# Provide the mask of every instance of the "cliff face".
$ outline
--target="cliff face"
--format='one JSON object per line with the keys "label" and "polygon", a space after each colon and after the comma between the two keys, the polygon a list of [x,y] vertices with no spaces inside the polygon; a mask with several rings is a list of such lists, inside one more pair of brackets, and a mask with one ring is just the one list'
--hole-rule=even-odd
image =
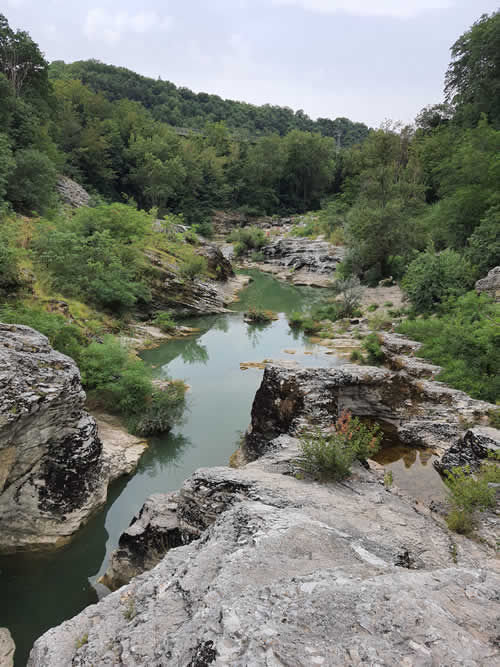
{"label": "cliff face", "polygon": [[119,573],[120,562],[133,565],[124,578],[154,564],[143,557],[149,553],[158,562],[162,546],[170,548],[158,565],[70,620],[42,635],[32,650],[28,667],[111,665],[183,665],[205,667],[211,664],[239,667],[259,665],[410,665],[465,664],[476,667],[498,663],[498,592],[500,588],[498,565],[489,546],[453,535],[422,506],[386,489],[375,473],[358,465],[343,483],[319,483],[295,478],[298,442],[293,433],[304,425],[328,425],[339,408],[356,405],[386,414],[409,397],[394,398],[393,371],[347,366],[338,370],[267,368],[252,413],[252,428],[246,444],[256,460],[239,469],[221,467],[197,470],[177,493],[151,497],[122,538],[114,566]]}
{"label": "cliff face", "polygon": [[[27,326],[0,324],[0,551],[62,545],[105,500],[109,479],[120,473],[132,471],[133,464],[116,446],[104,451],[95,420],[84,410],[85,394],[81,385],[79,371],[72,359],[53,350],[44,336]],[[135,444],[134,456],[136,461],[145,447]]]}

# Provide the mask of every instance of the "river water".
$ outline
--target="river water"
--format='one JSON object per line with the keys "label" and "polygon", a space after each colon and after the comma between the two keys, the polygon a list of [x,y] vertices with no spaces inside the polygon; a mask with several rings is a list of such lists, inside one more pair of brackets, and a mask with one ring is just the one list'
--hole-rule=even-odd
{"label": "river water", "polygon": [[[226,465],[249,421],[252,402],[264,372],[256,367],[240,371],[240,362],[285,358],[314,366],[340,363],[333,355],[325,356],[325,349],[311,345],[301,333],[291,331],[286,320],[286,313],[303,310],[325,296],[325,290],[292,287],[260,272],[248,271],[254,281],[240,294],[240,301],[232,305],[236,313],[188,319],[182,323],[200,329],[195,336],[167,342],[160,347],[143,353],[144,360],[151,365],[156,376],[183,379],[189,386],[184,423],[167,436],[153,439],[133,476],[118,481],[111,488],[105,508],[82,529],[69,545],[55,552],[0,557],[0,626],[8,627],[16,643],[16,667],[24,667],[33,641],[45,631],[80,612],[84,607],[97,601],[97,594],[93,585],[106,569],[109,555],[116,548],[119,536],[150,494],[175,490],[197,467]],[[279,319],[266,326],[248,325],[243,320],[243,311],[250,306],[274,310],[279,313]],[[283,350],[296,350],[294,355]]]}

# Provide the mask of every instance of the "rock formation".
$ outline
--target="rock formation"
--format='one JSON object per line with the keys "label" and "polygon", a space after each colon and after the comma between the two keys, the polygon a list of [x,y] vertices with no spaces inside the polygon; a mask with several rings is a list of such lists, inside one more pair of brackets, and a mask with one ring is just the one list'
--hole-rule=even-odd
{"label": "rock formation", "polygon": [[56,186],[56,188],[62,201],[71,206],[76,208],[89,205],[90,195],[84,188],[74,181],[65,176],[60,176]]}
{"label": "rock formation", "polygon": [[209,270],[217,280],[196,278],[192,280],[187,280],[181,277],[177,266],[167,262],[164,255],[158,251],[150,250],[147,254],[149,260],[155,269],[156,277],[151,285],[152,291],[152,301],[146,306],[149,316],[153,316],[155,312],[166,310],[172,310],[178,315],[214,314],[228,312],[227,305],[235,300],[237,292],[248,283],[248,278],[244,276],[235,276],[231,263],[215,245],[205,244],[198,249],[198,253],[206,258]]}
{"label": "rock formation", "polygon": [[15,645],[13,640],[8,629],[4,628],[0,628],[0,667],[12,667],[15,649]]}
{"label": "rock formation", "polygon": [[[376,473],[357,464],[350,478],[341,483],[320,483],[297,478],[298,432],[306,426],[328,427],[340,409],[348,408],[357,413],[404,419],[414,412],[424,421],[431,404],[420,414],[411,391],[402,394],[399,371],[350,365],[329,369],[267,367],[254,403],[245,451],[254,461],[238,469],[221,467],[197,470],[177,493],[151,497],[120,541],[120,548],[113,561],[114,575],[130,575],[129,565],[149,567],[143,551],[151,545],[155,561],[162,547],[182,542],[183,546],[168,549],[159,564],[72,619],[47,632],[35,644],[27,667],[114,665],[184,665],[203,667],[213,664],[238,667],[264,665],[449,665],[492,666],[499,663],[498,626],[500,578],[492,547],[450,534],[422,503],[410,502],[385,487]],[[456,397],[447,402],[450,420],[452,403],[473,410],[465,399]],[[488,404],[473,403],[478,411]]]}
{"label": "rock formation", "polygon": [[122,473],[131,472],[145,447],[136,442],[132,443],[134,450],[126,453],[115,442],[103,449],[95,421],[84,409],[85,394],[81,385],[79,371],[72,359],[52,349],[46,337],[26,326],[0,324],[0,552],[61,545],[105,502],[108,482]]}
{"label": "rock formation", "polygon": [[500,266],[497,266],[489,271],[487,276],[477,281],[475,285],[476,291],[489,294],[496,302],[500,302]]}
{"label": "rock formation", "polygon": [[358,467],[350,480],[342,484],[318,484],[296,479],[291,473],[297,453],[297,440],[282,435],[259,460],[241,469],[215,468],[198,470],[184,485],[178,497],[178,527],[188,544],[170,550],[158,566],[39,638],[30,655],[29,667],[53,667],[103,665],[232,665],[316,665],[395,664],[420,665],[443,664],[494,665],[498,661],[498,596],[500,576],[495,573],[487,549],[461,538],[455,547],[450,535],[429,517],[379,485],[371,472]]}

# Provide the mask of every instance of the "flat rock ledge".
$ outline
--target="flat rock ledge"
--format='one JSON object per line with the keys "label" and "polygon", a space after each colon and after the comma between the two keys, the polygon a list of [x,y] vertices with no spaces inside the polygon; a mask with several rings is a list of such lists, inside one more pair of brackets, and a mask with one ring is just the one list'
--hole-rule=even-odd
{"label": "flat rock ledge", "polygon": [[109,482],[121,474],[131,472],[145,448],[137,442],[121,442],[105,433],[105,445],[100,437],[95,419],[84,410],[85,394],[81,385],[79,371],[73,360],[53,349],[45,336],[26,326],[0,323],[0,552],[55,547],[66,543],[105,501]]}
{"label": "flat rock ledge", "polygon": [[[340,484],[323,484],[297,479],[291,474],[298,451],[296,439],[283,434],[269,444],[268,452],[256,461],[236,470],[222,467],[197,470],[175,497],[177,523],[165,531],[179,530],[185,546],[170,549],[158,565],[73,618],[44,634],[34,645],[27,667],[54,667],[102,665],[194,666],[224,665],[233,667],[299,665],[458,665],[494,667],[500,658],[498,634],[500,579],[498,564],[483,545],[452,536],[427,514],[385,489],[372,473],[359,465],[350,479]],[[169,498],[151,497],[150,505],[166,503],[167,515],[173,520]]]}

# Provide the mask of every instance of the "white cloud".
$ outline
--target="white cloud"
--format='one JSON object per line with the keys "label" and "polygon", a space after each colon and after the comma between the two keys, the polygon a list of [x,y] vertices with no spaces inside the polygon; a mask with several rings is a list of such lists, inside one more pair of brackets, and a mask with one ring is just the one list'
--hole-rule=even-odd
{"label": "white cloud", "polygon": [[98,39],[113,44],[118,42],[124,33],[141,35],[154,30],[167,30],[171,27],[172,21],[170,17],[160,17],[155,11],[141,11],[134,14],[123,11],[114,12],[100,8],[96,8],[88,11],[83,27],[84,34],[90,39]]}
{"label": "white cloud", "polygon": [[294,5],[313,12],[328,14],[335,14],[340,12],[364,16],[389,16],[397,18],[411,18],[427,10],[446,9],[452,6],[454,0],[270,0],[275,5]]}

